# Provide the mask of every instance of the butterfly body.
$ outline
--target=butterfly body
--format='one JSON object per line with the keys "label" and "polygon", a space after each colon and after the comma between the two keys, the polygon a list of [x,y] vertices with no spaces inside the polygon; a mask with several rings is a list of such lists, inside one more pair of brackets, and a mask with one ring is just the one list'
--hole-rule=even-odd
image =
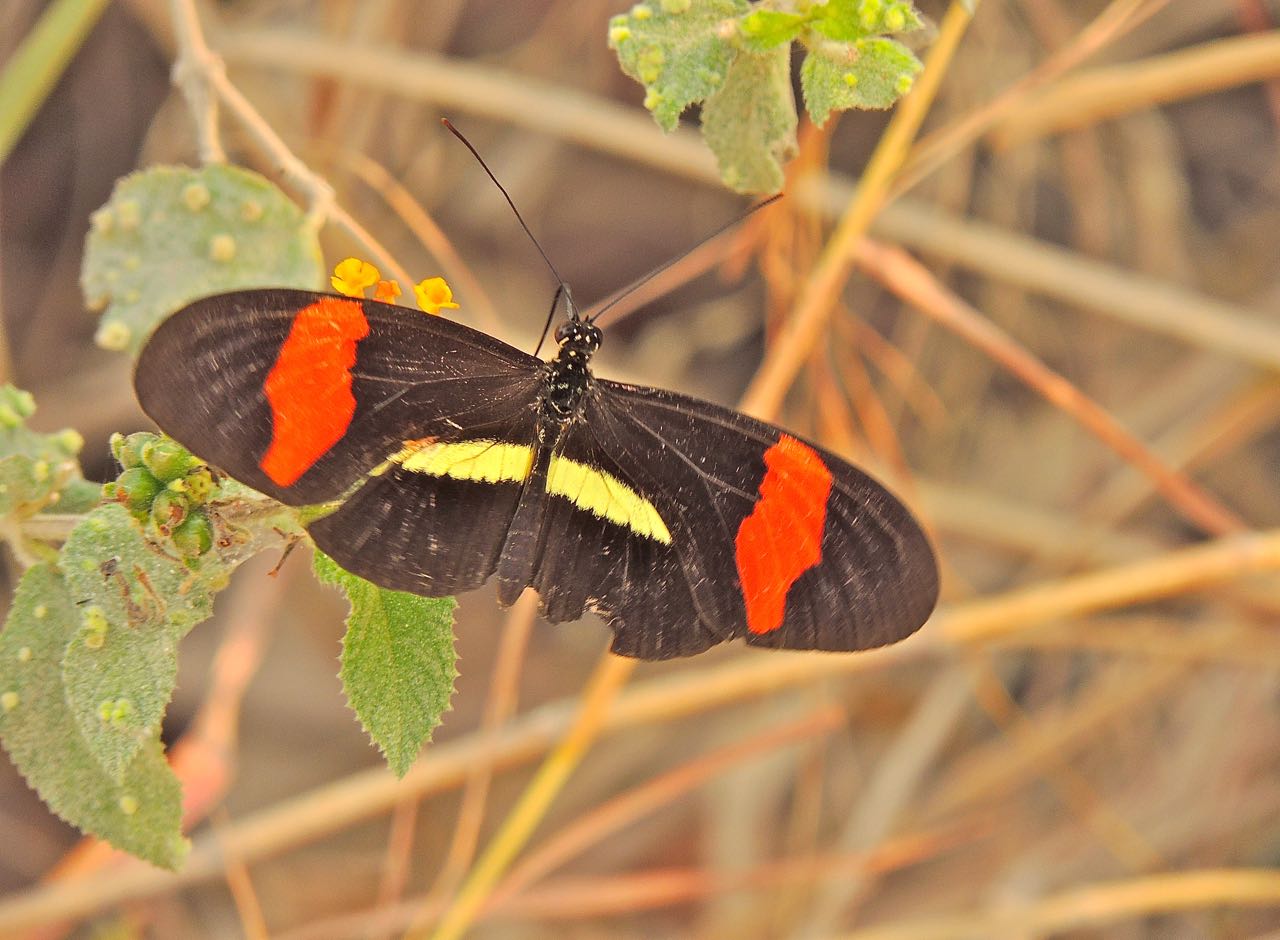
{"label": "butterfly body", "polygon": [[315,542],[345,568],[385,587],[438,597],[474,589],[494,577],[501,603],[511,604],[525,587],[537,588],[545,617],[559,623],[596,611],[614,628],[614,651],[651,660],[690,654],[737,636],[754,645],[850,651],[894,642],[921,626],[937,599],[937,570],[927,539],[908,511],[878,483],[838,457],[781,430],[720,406],[671,392],[596,378],[589,364],[601,341],[599,328],[574,316],[559,326],[556,357],[545,362],[460,324],[371,300],[288,290],[250,290],[199,299],[161,325],[140,356],[135,378],[139,401],[160,427],[195,453],[244,483],[290,505],[337,504],[308,527]]}

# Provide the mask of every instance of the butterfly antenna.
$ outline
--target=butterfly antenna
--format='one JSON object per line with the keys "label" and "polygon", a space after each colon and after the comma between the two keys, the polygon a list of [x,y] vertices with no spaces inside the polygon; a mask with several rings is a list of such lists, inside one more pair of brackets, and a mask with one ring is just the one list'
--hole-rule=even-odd
{"label": "butterfly antenna", "polygon": [[782,199],[784,194],[779,193],[751,207],[735,218],[725,223],[710,233],[686,250],[626,286],[604,306],[593,314],[588,321],[593,323],[604,313],[662,273],[726,231],[738,225],[756,212]]}
{"label": "butterfly antenna", "polygon": [[528,226],[508,192],[485,162],[477,150],[463,134],[446,118],[441,118],[442,125],[452,133],[467,148],[502,194],[528,237],[534,245],[557,282],[556,300],[564,296],[571,318],[577,319],[578,315],[566,282],[560,275]]}
{"label": "butterfly antenna", "polygon": [[[565,286],[562,284],[557,287],[542,331],[537,345],[533,353],[535,357],[539,354],[541,347],[547,336],[562,294],[565,292]],[[572,315],[576,318],[576,310],[573,306],[570,299],[569,306]]]}

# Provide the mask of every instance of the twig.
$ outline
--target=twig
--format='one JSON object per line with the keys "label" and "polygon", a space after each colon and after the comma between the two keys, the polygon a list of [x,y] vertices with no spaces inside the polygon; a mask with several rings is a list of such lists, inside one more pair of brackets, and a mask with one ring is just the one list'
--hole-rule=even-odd
{"label": "twig", "polygon": [[[1235,0],[1236,17],[1244,30],[1251,32],[1267,32],[1276,28],[1273,16],[1267,8],[1266,0]],[[1280,80],[1273,79],[1265,83],[1264,87],[1267,95],[1272,117],[1273,126],[1280,127]]]}
{"label": "twig", "polygon": [[[107,0],[57,0],[46,6],[35,25],[16,51],[10,55],[0,75],[0,164],[3,164],[73,57],[106,8]],[[11,28],[14,10],[11,6],[7,25]]]}
{"label": "twig", "polygon": [[1220,39],[1140,61],[1100,68],[1068,77],[1025,99],[1017,108],[1011,109],[991,132],[993,146],[1004,149],[1158,105],[1242,85],[1280,77],[1280,32],[1274,31]]}
{"label": "twig", "polygon": [[413,283],[413,279],[378,242],[336,202],[332,186],[322,177],[312,171],[298,158],[237,88],[228,80],[222,60],[207,47],[192,0],[171,0],[178,46],[180,53],[173,78],[193,107],[203,156],[222,154],[215,128],[209,123],[216,120],[215,103],[220,103],[245,131],[251,142],[272,160],[286,183],[301,192],[307,204],[309,221],[317,226],[330,221],[360,244],[369,257],[404,283]]}
{"label": "twig", "polygon": [[824,703],[800,718],[755,734],[745,740],[708,752],[629,791],[619,794],[593,811],[580,816],[511,870],[491,899],[493,906],[501,906],[505,900],[523,892],[531,885],[571,859],[654,811],[672,804],[676,799],[739,764],[789,745],[831,732],[844,724],[845,713],[838,705]]}
{"label": "twig", "polygon": [[[247,865],[232,852],[227,852],[226,881],[240,920],[241,934],[248,940],[268,940],[269,936],[261,903],[254,887]],[[213,826],[213,831],[216,837],[224,828],[226,815],[224,811],[218,813]]]}
{"label": "twig", "polygon": [[850,204],[828,240],[802,292],[796,309],[753,379],[740,403],[743,411],[761,417],[776,415],[785,395],[802,366],[823,335],[834,304],[852,263],[850,249],[864,235],[887,198],[889,188],[924,118],[972,16],[962,2],[953,2],[941,22],[938,39],[927,54],[924,69],[912,91],[901,101],[869,161]]}
{"label": "twig", "polygon": [[634,669],[636,661],[605,653],[582,694],[581,701],[568,732],[543,763],[472,870],[433,934],[434,940],[458,940],[471,924],[499,879],[522,848],[569,777],[604,726],[605,718],[616,697]]}
{"label": "twig", "polygon": [[1165,865],[1165,859],[1125,816],[1108,804],[1086,777],[1060,748],[1040,740],[1036,725],[1018,704],[986,657],[973,656],[971,665],[974,675],[977,701],[1015,747],[1035,755],[1037,774],[1051,785],[1061,802],[1128,871],[1146,871]]}
{"label": "twig", "polygon": [[1078,33],[1071,43],[998,95],[986,105],[968,113],[962,118],[932,133],[917,143],[895,184],[894,196],[906,192],[965,147],[974,142],[1028,94],[1047,84],[1125,34],[1165,6],[1170,0],[1113,0],[1092,22]]}
{"label": "twig", "polygon": [[1224,534],[1245,529],[1244,523],[1186,476],[1171,468],[1100,406],[1034,356],[993,323],[940,284],[923,266],[901,250],[863,239],[856,249],[857,264],[892,292],[984,352],[1057,407],[1065,411],[1128,462],[1145,474],[1175,509],[1210,534]]}
{"label": "twig", "polygon": [[1280,872],[1267,869],[1203,869],[1088,885],[1050,895],[1020,910],[953,916],[854,931],[843,935],[843,940],[983,940],[994,937],[1058,934],[1074,930],[1086,930],[1133,918],[1146,918],[1163,913],[1229,906],[1280,906]]}
{"label": "twig", "polygon": [[173,83],[183,94],[195,125],[199,158],[202,164],[226,162],[226,154],[221,142],[218,124],[218,99],[212,88],[212,76],[216,73],[225,79],[224,67],[221,62],[209,49],[203,35],[193,0],[171,0],[171,15],[178,50],[172,67],[171,76]]}
{"label": "twig", "polygon": [[875,230],[883,237],[898,241],[939,261],[950,262],[1044,296],[1054,298],[1150,332],[1170,336],[1204,350],[1218,353],[1271,370],[1280,369],[1280,328],[1244,308],[1189,291],[1168,282],[1083,257],[1068,250],[1031,239],[1016,237],[998,227],[978,221],[960,219],[939,210],[900,200],[883,214]]}
{"label": "twig", "polygon": [[[559,921],[580,920],[680,905],[734,892],[750,892],[756,895],[785,885],[802,886],[859,872],[887,873],[933,859],[945,851],[972,841],[990,823],[985,819],[909,834],[885,843],[872,852],[851,855],[805,853],[771,859],[746,870],[715,874],[701,868],[667,867],[618,875],[591,877],[561,877],[504,901],[485,913],[488,920],[547,918]],[[333,940],[362,936],[370,915],[360,911],[280,934],[279,940]],[[395,924],[407,924],[411,914],[410,901],[389,912]]]}
{"label": "twig", "polygon": [[[923,785],[928,771],[934,766],[939,754],[952,740],[951,735],[973,701],[973,681],[962,667],[955,665],[937,674],[921,697],[889,747],[880,758],[872,774],[861,789],[857,807],[834,836],[834,848],[849,853],[865,852],[874,856],[877,847],[887,843],[895,826],[907,811],[910,801]],[[829,936],[842,921],[842,915],[849,905],[866,892],[873,872],[866,871],[824,886],[805,912],[803,936]]]}
{"label": "twig", "polygon": [[[537,598],[533,592],[524,592],[508,614],[489,686],[489,693],[480,732],[493,737],[510,720],[516,709],[519,678],[524,663],[528,640],[537,615]],[[492,766],[478,765],[468,778],[454,825],[454,832],[449,851],[428,897],[427,908],[442,904],[453,894],[474,858],[493,772]]]}
{"label": "twig", "polygon": [[482,284],[456,250],[447,236],[420,202],[380,164],[364,154],[344,149],[337,153],[335,161],[347,168],[381,196],[400,217],[427,251],[438,261],[448,279],[454,283],[458,295],[465,300],[469,312],[485,331],[495,334],[500,333],[503,322]]}

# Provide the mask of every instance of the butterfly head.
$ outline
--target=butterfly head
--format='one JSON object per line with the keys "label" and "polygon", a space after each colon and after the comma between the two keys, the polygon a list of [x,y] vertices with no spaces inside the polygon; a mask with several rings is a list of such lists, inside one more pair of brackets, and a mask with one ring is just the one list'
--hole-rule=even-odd
{"label": "butterfly head", "polygon": [[573,350],[587,358],[598,349],[601,343],[602,336],[601,329],[582,319],[572,318],[559,325],[555,332],[555,339],[562,349],[562,353],[568,350]]}

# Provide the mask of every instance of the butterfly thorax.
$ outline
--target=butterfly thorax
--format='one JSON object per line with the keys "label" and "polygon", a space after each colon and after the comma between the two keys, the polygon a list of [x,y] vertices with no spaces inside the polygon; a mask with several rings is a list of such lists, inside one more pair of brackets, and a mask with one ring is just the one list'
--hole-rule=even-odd
{"label": "butterfly thorax", "polygon": [[555,359],[548,363],[545,389],[542,400],[545,413],[555,422],[563,424],[571,420],[578,412],[581,400],[592,380],[588,362],[601,344],[601,331],[593,325],[578,319],[570,319],[557,328],[555,337],[560,347]]}

